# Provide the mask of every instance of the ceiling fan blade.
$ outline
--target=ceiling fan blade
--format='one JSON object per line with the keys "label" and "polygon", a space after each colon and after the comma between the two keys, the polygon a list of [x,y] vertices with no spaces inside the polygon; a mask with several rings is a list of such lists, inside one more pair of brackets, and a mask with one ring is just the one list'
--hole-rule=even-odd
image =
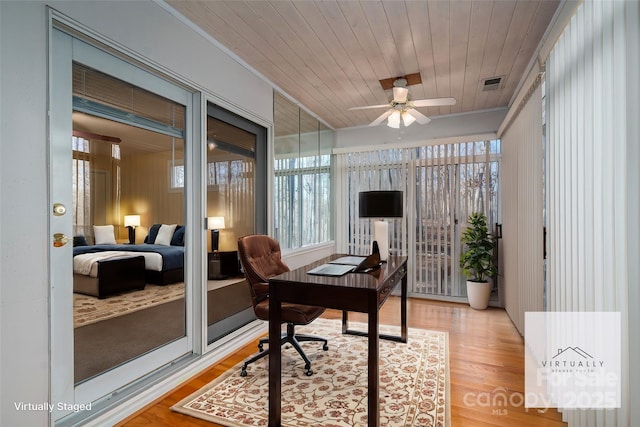
{"label": "ceiling fan blade", "polygon": [[391,106],[388,104],[379,104],[381,105],[376,105],[357,107],[352,107],[348,109],[350,110],[360,110],[367,109],[384,108],[388,108]]}
{"label": "ceiling fan blade", "polygon": [[386,111],[375,120],[371,123],[370,122],[369,126],[376,126],[378,125],[386,119],[387,119],[388,116],[392,114],[395,110],[391,109],[387,111]]}
{"label": "ceiling fan blade", "polygon": [[407,113],[414,117],[419,124],[424,124],[428,123],[432,120],[431,119],[418,111],[412,108],[406,110],[406,114]]}
{"label": "ceiling fan blade", "polygon": [[433,99],[428,99],[414,100],[410,102],[416,107],[442,106],[448,106],[457,104],[455,98],[431,98]]}

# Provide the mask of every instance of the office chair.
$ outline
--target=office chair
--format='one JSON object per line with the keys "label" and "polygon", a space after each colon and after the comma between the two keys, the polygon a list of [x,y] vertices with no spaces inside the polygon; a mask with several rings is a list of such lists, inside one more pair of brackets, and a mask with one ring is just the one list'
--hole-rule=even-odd
{"label": "office chair", "polygon": [[[254,313],[258,319],[268,321],[269,317],[269,278],[290,270],[282,261],[279,243],[267,235],[250,235],[239,238],[238,243],[238,252],[245,276],[250,289]],[[298,342],[312,341],[323,342],[323,350],[328,351],[327,339],[319,337],[300,334],[295,334],[295,325],[307,325],[317,318],[324,312],[326,308],[296,304],[282,303],[282,322],[287,324],[286,333],[282,334],[280,344],[290,343],[300,355],[305,363],[304,369],[307,376],[312,376],[311,362],[300,346]],[[268,338],[262,338],[258,345],[259,353],[246,360],[241,371],[241,376],[247,376],[247,366],[267,355],[269,350],[263,350],[263,345],[268,342]]]}

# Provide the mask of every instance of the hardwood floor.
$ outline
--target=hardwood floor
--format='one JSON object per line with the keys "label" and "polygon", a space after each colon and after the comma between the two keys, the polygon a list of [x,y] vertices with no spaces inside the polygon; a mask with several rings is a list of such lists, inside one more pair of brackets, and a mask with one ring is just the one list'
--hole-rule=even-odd
{"label": "hardwood floor", "polygon": [[[523,340],[503,309],[490,308],[482,311],[473,310],[466,305],[410,298],[408,307],[409,317],[409,327],[447,331],[449,336],[451,427],[464,426],[564,426],[559,413],[553,409],[543,412],[525,409],[521,401],[524,391],[524,355]],[[241,349],[232,356],[202,372],[118,425],[130,427],[143,426],[165,427],[186,426],[200,426],[215,427],[219,425],[172,412],[169,408],[178,401],[197,390],[256,351],[257,342]],[[382,324],[399,325],[399,298],[392,297],[384,305],[380,315]],[[322,317],[337,319],[341,318],[341,312],[328,309]],[[366,316],[352,313],[349,320],[366,321]]]}

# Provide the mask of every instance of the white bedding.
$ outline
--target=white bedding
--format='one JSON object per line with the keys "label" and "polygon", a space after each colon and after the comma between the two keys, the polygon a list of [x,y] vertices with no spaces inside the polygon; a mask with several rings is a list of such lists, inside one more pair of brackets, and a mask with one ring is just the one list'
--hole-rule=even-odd
{"label": "white bedding", "polygon": [[77,255],[73,257],[73,263],[74,273],[93,277],[97,277],[97,273],[98,261],[130,257],[143,256],[145,259],[145,270],[160,271],[162,270],[162,257],[159,253],[145,252],[109,251],[105,251],[103,252],[89,253]]}

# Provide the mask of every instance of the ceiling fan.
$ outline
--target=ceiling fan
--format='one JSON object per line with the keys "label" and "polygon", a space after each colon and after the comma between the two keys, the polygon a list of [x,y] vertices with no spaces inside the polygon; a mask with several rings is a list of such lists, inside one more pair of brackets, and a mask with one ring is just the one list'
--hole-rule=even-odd
{"label": "ceiling fan", "polygon": [[393,81],[393,97],[388,104],[384,104],[350,108],[349,110],[356,110],[380,108],[388,108],[388,110],[382,114],[368,126],[377,126],[387,118],[387,126],[394,128],[399,128],[401,119],[405,127],[416,121],[420,124],[426,124],[432,120],[414,108],[417,107],[444,106],[455,105],[456,101],[454,98],[436,98],[416,100],[410,100],[407,85],[407,79],[403,78],[398,78]]}

